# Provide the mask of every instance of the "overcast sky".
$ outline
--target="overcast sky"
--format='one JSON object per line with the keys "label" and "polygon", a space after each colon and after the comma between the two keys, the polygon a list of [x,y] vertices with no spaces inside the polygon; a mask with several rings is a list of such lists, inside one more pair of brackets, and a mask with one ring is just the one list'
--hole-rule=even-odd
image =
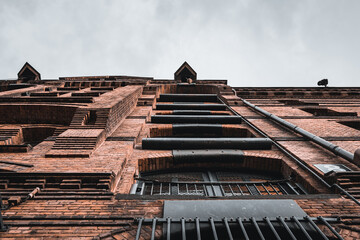
{"label": "overcast sky", "polygon": [[147,76],[158,78],[173,78],[173,74],[185,60],[196,70],[199,79],[227,79],[232,86],[316,86],[317,81],[325,78],[329,78],[329,86],[360,86],[360,0],[179,0],[147,0],[139,1],[103,0],[99,1],[81,0],[55,0],[47,1],[25,0],[0,0],[0,79],[16,78],[17,73],[26,61],[33,65],[41,74],[43,79],[65,76],[102,75],[124,75]]}

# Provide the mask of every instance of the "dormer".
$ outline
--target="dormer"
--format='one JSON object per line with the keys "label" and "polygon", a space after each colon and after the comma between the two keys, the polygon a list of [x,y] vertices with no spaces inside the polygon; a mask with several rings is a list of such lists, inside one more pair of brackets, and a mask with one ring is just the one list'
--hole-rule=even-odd
{"label": "dormer", "polygon": [[24,83],[30,81],[37,81],[41,80],[41,76],[40,73],[27,62],[26,62],[19,72],[18,75],[18,82]]}
{"label": "dormer", "polygon": [[197,74],[189,64],[185,61],[175,73],[174,72],[174,77],[175,81],[183,83],[192,83],[196,82],[197,76]]}

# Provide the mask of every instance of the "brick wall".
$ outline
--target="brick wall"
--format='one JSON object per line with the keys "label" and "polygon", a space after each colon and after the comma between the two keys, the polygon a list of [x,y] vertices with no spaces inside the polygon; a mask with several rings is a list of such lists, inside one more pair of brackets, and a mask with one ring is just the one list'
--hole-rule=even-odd
{"label": "brick wall", "polygon": [[[172,81],[165,81],[146,79],[109,78],[105,76],[98,79],[78,78],[69,78],[61,80],[57,85],[80,88],[77,90],[65,89],[63,96],[71,97],[73,92],[92,95],[92,102],[81,102],[61,104],[53,102],[31,103],[0,103],[0,118],[1,128],[19,129],[24,139],[39,139],[55,129],[68,130],[57,136],[53,136],[43,141],[28,152],[16,153],[0,153],[0,171],[15,172],[28,176],[27,182],[18,182],[18,188],[11,187],[11,181],[0,181],[0,192],[4,193],[4,203],[8,204],[9,194],[25,196],[33,188],[20,188],[21,184],[29,186],[35,182],[32,173],[43,175],[43,187],[51,184],[53,174],[59,174],[59,183],[68,188],[45,189],[32,199],[3,211],[5,222],[11,228],[6,232],[0,234],[1,239],[31,238],[36,239],[134,239],[136,232],[136,218],[162,217],[164,200],[195,199],[194,196],[148,196],[130,195],[130,190],[140,173],[159,170],[204,169],[229,169],[233,171],[242,171],[255,170],[262,172],[281,174],[283,178],[291,178],[306,189],[310,195],[290,195],[285,197],[295,200],[302,209],[310,216],[335,217],[341,219],[333,226],[346,239],[359,239],[358,225],[360,209],[353,201],[338,194],[338,192],[328,188],[305,169],[274,146],[269,150],[244,150],[243,162],[228,162],[174,163],[172,151],[151,150],[143,150],[141,144],[142,137],[164,137],[173,135],[171,124],[154,124],[149,122],[151,114],[172,114],[172,111],[159,111],[154,109],[160,93],[188,93],[197,94],[206,93],[217,94],[231,105],[233,109],[267,134],[271,138],[297,157],[307,166],[321,177],[327,179],[313,164],[323,163],[343,164],[355,171],[360,171],[359,167],[319,146],[284,128],[245,106],[240,99],[233,95],[230,86],[225,85],[224,81],[213,82],[205,81],[197,85],[177,85]],[[250,102],[258,105],[267,111],[322,137],[351,152],[360,147],[359,130],[342,125],[338,121],[356,119],[356,117],[318,117],[299,109],[310,104],[321,104],[329,109],[340,112],[360,112],[356,99],[346,100],[350,91],[342,92],[329,101],[330,92],[325,92],[320,95],[313,89],[304,89],[303,99],[290,89],[243,89],[238,92],[249,92]],[[62,137],[98,137],[96,144],[87,157],[81,157],[69,154],[61,158],[47,155]],[[228,124],[222,126],[222,137],[262,137],[246,124],[242,123],[238,125]],[[86,117],[87,111],[104,112],[105,125],[87,124],[71,124],[76,111]],[[234,196],[233,199],[276,199],[281,198],[276,196]],[[106,174],[104,178],[98,177],[94,185],[86,185],[93,174]],[[2,96],[19,96],[25,89],[9,92],[2,92]],[[91,87],[109,87],[100,94],[95,94]],[[151,228],[146,228],[144,238],[150,238]],[[45,85],[32,89],[41,93]],[[229,110],[212,114],[232,114]],[[160,237],[162,229],[158,228],[155,236]],[[61,152],[71,152],[65,145]],[[110,81],[99,81],[106,78]],[[39,129],[38,133],[33,129]]]}

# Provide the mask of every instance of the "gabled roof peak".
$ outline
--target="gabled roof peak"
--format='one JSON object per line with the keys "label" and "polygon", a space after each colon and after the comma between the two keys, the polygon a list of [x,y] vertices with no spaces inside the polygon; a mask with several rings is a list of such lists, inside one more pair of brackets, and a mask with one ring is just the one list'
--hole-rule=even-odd
{"label": "gabled roof peak", "polygon": [[190,78],[194,81],[196,81],[197,77],[197,74],[191,66],[185,61],[174,74],[174,79],[177,81],[186,82],[188,78]]}
{"label": "gabled roof peak", "polygon": [[18,81],[23,82],[32,81],[36,81],[41,80],[41,74],[33,67],[27,62],[26,62],[22,68],[20,70],[18,74]]}

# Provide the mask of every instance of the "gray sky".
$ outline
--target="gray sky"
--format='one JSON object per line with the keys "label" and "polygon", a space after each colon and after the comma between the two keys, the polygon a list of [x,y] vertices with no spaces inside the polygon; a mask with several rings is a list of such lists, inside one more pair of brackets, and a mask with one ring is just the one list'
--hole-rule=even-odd
{"label": "gray sky", "polygon": [[104,75],[125,75],[148,76],[158,78],[173,78],[173,74],[185,60],[197,71],[199,79],[228,79],[231,86],[315,86],[318,80],[329,78],[329,86],[360,86],[360,0],[188,0],[148,0],[138,1],[104,0],[100,1],[78,0],[55,0],[47,1],[25,0],[0,0],[0,79],[15,78],[22,65],[27,61],[31,64],[42,74],[42,78],[57,78],[61,76]]}

